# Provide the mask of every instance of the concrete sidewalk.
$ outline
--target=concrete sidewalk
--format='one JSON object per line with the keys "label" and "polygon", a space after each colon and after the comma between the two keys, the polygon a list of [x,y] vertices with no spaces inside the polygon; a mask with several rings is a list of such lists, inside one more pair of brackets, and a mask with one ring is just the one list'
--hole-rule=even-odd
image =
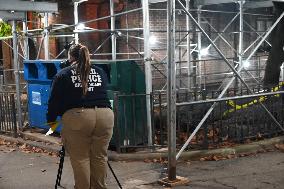
{"label": "concrete sidewalk", "polygon": [[[180,161],[177,165],[177,175],[187,177],[191,182],[186,186],[174,187],[180,189],[187,189],[185,188],[197,189],[283,189],[284,183],[284,153],[271,148],[271,152],[261,153],[253,153],[248,156],[240,157],[219,161]],[[2,145],[0,143],[0,189],[49,189],[54,187],[58,166],[59,158],[42,153],[31,153],[23,151],[17,147]],[[165,177],[167,172],[165,164],[152,162],[146,163],[142,161],[109,161],[112,166],[124,189],[157,189],[166,188],[157,184],[157,180]],[[66,156],[61,183],[67,189],[72,189],[74,184],[72,169],[70,165],[70,160]],[[118,188],[114,178],[109,170],[107,182],[109,189],[114,189]]]}

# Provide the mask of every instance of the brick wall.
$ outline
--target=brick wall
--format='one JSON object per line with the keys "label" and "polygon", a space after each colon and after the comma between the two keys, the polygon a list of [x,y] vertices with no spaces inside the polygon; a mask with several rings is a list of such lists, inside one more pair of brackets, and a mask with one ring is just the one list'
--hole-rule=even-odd
{"label": "brick wall", "polygon": [[[119,58],[124,59],[129,58],[142,58],[140,57],[144,55],[143,54],[139,55],[139,53],[144,51],[143,46],[143,40],[141,39],[134,38],[134,36],[143,38],[143,31],[136,30],[138,31],[121,31],[122,35],[121,36],[117,38],[117,49],[118,53],[122,53],[116,57]],[[142,11],[138,11],[127,14],[125,14],[116,18],[118,24],[117,27],[119,29],[123,29],[142,28],[143,26]],[[141,7],[141,3],[138,1],[131,3],[124,1],[123,5],[123,9],[119,10],[122,12],[129,10],[132,10]]]}
{"label": "brick wall", "polygon": [[[78,8],[79,22],[87,21],[95,19],[100,17],[109,16],[109,2],[101,0],[90,0],[79,4]],[[50,19],[50,23],[58,23],[70,25],[74,24],[74,7],[73,3],[68,0],[59,1],[59,13],[56,17],[54,16]],[[79,42],[86,45],[89,49],[92,54],[98,46],[111,34],[107,32],[95,32],[89,33],[83,32],[85,33],[79,33]],[[51,42],[51,46],[58,46],[57,53],[58,53],[62,50],[64,45],[72,40],[72,37],[58,38]],[[99,21],[93,22],[84,25],[87,27],[90,27],[96,29],[109,29],[108,19]],[[105,53],[110,52],[110,43],[111,42],[107,41],[98,52]],[[73,28],[69,27],[71,28],[60,30],[64,33],[73,31]],[[108,58],[108,56],[98,57],[91,57],[96,59],[101,58]]]}

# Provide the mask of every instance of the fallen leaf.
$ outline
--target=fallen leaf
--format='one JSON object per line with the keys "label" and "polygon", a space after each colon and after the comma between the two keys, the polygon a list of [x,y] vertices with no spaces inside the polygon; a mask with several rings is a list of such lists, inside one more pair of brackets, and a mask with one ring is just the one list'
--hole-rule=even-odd
{"label": "fallen leaf", "polygon": [[151,163],[151,160],[149,159],[144,159],[144,162],[147,163]]}
{"label": "fallen leaf", "polygon": [[27,146],[28,145],[24,144],[18,148],[23,149],[27,148]]}
{"label": "fallen leaf", "polygon": [[211,129],[208,134],[207,133],[208,138],[212,138],[214,135],[214,130]]}
{"label": "fallen leaf", "polygon": [[226,156],[228,157],[226,158],[231,159],[237,157],[233,154],[230,154]]}
{"label": "fallen leaf", "polygon": [[216,161],[220,160],[221,159],[216,156],[212,156],[214,157],[212,159]]}
{"label": "fallen leaf", "polygon": [[16,151],[16,149],[13,149],[13,148],[8,151],[11,152]]}
{"label": "fallen leaf", "polygon": [[262,149],[257,151],[258,153],[262,153],[266,152],[266,150]]}
{"label": "fallen leaf", "polygon": [[274,149],[268,149],[265,151],[270,152],[274,152],[276,150]]}
{"label": "fallen leaf", "polygon": [[279,150],[283,152],[284,152],[284,144],[275,144],[275,147]]}

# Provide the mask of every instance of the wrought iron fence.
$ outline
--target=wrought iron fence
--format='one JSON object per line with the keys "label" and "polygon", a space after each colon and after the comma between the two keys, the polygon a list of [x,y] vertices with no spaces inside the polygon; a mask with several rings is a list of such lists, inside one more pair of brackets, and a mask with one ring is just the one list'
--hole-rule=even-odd
{"label": "wrought iron fence", "polygon": [[[267,108],[279,123],[283,126],[284,104],[283,100],[284,94],[271,94],[255,97],[247,96],[240,98],[237,96],[249,94],[246,90],[239,91],[232,89],[227,92],[226,98],[234,97],[234,99],[218,102],[215,108],[191,142],[189,148],[200,149],[216,148],[221,146],[247,142],[260,139],[273,137],[284,133],[273,121],[266,111],[261,106],[260,102]],[[134,94],[130,95],[116,94],[114,98],[115,125],[114,138],[114,142],[119,152],[126,148],[149,147],[162,147],[167,145],[167,127],[166,118],[167,114],[166,99],[166,94],[160,92],[151,94],[152,132],[153,145],[149,146],[147,142],[148,136],[146,110],[146,94]],[[214,102],[205,100],[216,99],[221,91],[211,91],[210,93],[198,92],[199,93],[189,92],[178,92],[177,97],[177,102],[194,102],[194,100],[204,100],[202,103],[188,103],[185,105],[177,106],[177,119],[176,123],[177,139],[177,146],[181,147],[185,142]],[[257,93],[261,93],[260,89],[257,88],[253,90]]]}
{"label": "wrought iron fence", "polygon": [[[268,95],[255,97],[247,97],[239,99],[235,98],[235,99],[218,102],[215,108],[191,142],[190,148],[206,149],[211,148],[215,148],[224,145],[229,145],[235,143],[242,143],[257,139],[268,138],[284,133],[274,122],[265,110],[261,106],[260,102],[267,108],[279,123],[283,126],[283,94],[272,94]],[[181,106],[177,106],[177,127],[177,146],[183,145],[184,143],[196,127],[214,102],[210,102],[202,101],[202,103],[194,103]],[[163,100],[165,94],[159,93],[154,95],[154,116],[154,131],[156,144],[161,145],[166,145],[167,141],[166,111],[166,105]],[[203,100],[216,99],[220,92],[221,91],[212,91],[210,95],[203,94],[203,92],[197,93],[178,93],[177,98],[177,102],[185,102],[187,97],[189,103],[189,97]],[[227,92],[227,97],[233,97],[242,93],[242,95],[248,94],[248,91],[244,90],[238,93],[238,91],[233,89]],[[258,89],[254,89],[255,93]],[[264,91],[258,91],[259,93]]]}
{"label": "wrought iron fence", "polygon": [[17,135],[17,129],[16,116],[15,99],[15,95],[11,93],[1,92],[0,95],[0,132],[4,132],[13,135],[15,138]]}

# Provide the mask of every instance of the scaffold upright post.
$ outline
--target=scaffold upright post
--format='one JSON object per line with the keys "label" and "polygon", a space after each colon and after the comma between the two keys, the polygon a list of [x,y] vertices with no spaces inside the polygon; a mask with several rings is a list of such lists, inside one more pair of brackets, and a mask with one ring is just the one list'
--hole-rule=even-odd
{"label": "scaffold upright post", "polygon": [[[186,15],[186,21],[187,37],[187,57],[188,71],[187,69],[188,76],[188,80],[187,82],[188,86],[188,90],[189,92],[192,88],[192,86],[193,88],[191,79],[193,68],[192,69],[191,57],[191,50],[190,46],[191,42],[190,34],[189,30],[190,32],[190,19],[188,15]],[[186,8],[189,12],[190,8],[190,0],[186,0]]]}
{"label": "scaffold upright post", "polygon": [[[202,43],[202,33],[199,28],[197,35],[198,39],[197,38],[198,52],[198,65],[195,66],[198,66],[198,78],[199,76],[198,82],[200,90],[202,89],[202,80],[201,65],[202,61],[201,63],[202,55],[201,57]],[[199,27],[201,24],[201,7],[203,6],[199,5],[197,9],[197,20]]]}
{"label": "scaffold upright post", "polygon": [[75,44],[78,44],[79,42],[79,35],[77,29],[78,31],[78,24],[77,26],[78,22],[78,7],[79,3],[78,2],[74,2],[74,17],[75,31],[74,37],[75,41],[74,40]]}
{"label": "scaffold upright post", "polygon": [[153,144],[152,139],[152,133],[151,114],[151,100],[150,96],[152,92],[152,80],[151,61],[150,53],[149,40],[150,33],[149,18],[149,1],[147,0],[142,0],[143,17],[143,21],[144,45],[144,52],[145,70],[145,74],[146,94],[146,102],[147,120],[148,140],[148,145],[150,146]]}
{"label": "scaffold upright post", "polygon": [[112,34],[111,38],[112,44],[111,43],[112,47],[112,60],[116,60],[116,34],[114,33],[115,31],[115,23],[114,8],[114,1],[112,0],[110,0],[110,6],[111,22],[111,32],[112,32],[111,36]]}
{"label": "scaffold upright post", "polygon": [[[243,15],[244,17],[243,10],[243,5],[244,1],[242,0],[240,1],[238,1],[239,7],[239,13],[240,11],[239,18],[239,43],[238,54],[238,58],[239,66],[243,66],[243,28],[244,30],[243,23],[243,18],[244,20]],[[241,76],[243,75],[241,74],[240,74]]]}
{"label": "scaffold upright post", "polygon": [[29,53],[28,38],[28,34],[27,29],[28,31],[27,22],[27,13],[25,13],[25,17],[23,22],[23,26],[24,40],[24,51],[25,51],[24,55],[25,59],[29,59]]}
{"label": "scaffold upright post", "polygon": [[12,22],[13,44],[13,54],[14,58],[13,59],[14,73],[15,77],[16,91],[16,105],[17,109],[18,127],[20,129],[22,129],[22,113],[21,109],[20,92],[20,88],[19,71],[18,54],[18,42],[16,26],[16,22],[14,19]]}
{"label": "scaffold upright post", "polygon": [[45,60],[48,60],[49,58],[49,32],[48,25],[49,27],[48,18],[48,13],[44,13],[44,33],[45,31],[44,40],[44,52]]}
{"label": "scaffold upright post", "polygon": [[168,0],[167,11],[167,25],[168,29],[167,34],[168,34],[167,41],[167,78],[167,115],[168,135],[168,180],[172,181],[176,180],[176,157],[175,159],[176,153],[176,75],[175,52],[175,1]]}

